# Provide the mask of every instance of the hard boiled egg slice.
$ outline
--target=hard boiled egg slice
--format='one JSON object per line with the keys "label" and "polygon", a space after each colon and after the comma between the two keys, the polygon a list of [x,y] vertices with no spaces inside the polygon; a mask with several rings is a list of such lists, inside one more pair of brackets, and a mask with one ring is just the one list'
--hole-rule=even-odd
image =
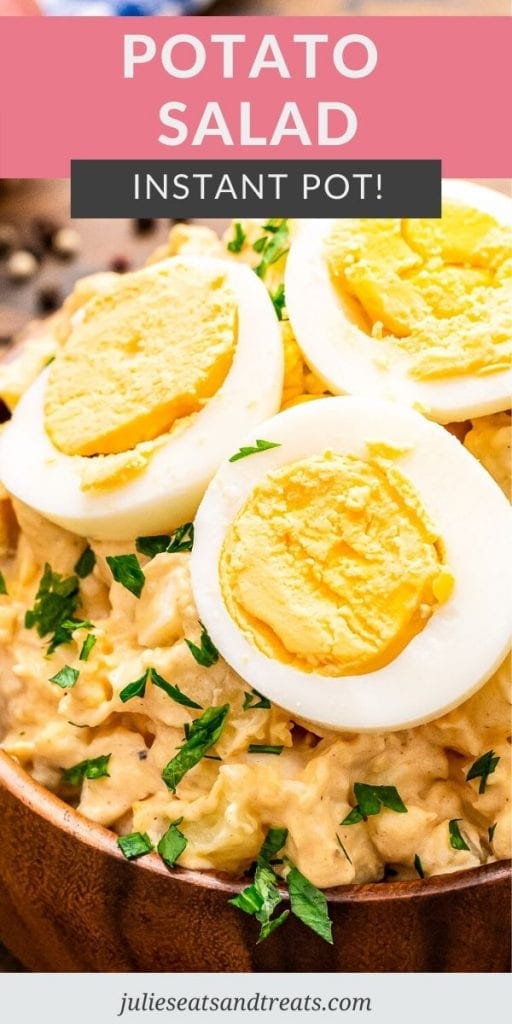
{"label": "hard boiled egg slice", "polygon": [[75,318],[70,335],[56,358],[24,395],[0,438],[0,476],[7,490],[51,521],[81,535],[110,540],[170,531],[193,517],[207,485],[219,465],[232,449],[233,439],[279,409],[283,376],[283,355],[278,322],[265,286],[248,267],[208,257],[190,256],[170,259],[129,275],[123,275],[112,290],[97,295]]}
{"label": "hard boiled egg slice", "polygon": [[205,494],[196,518],[191,581],[200,618],[224,658],[252,687],[297,717],[332,729],[365,731],[402,728],[428,720],[459,704],[486,681],[502,661],[509,646],[512,626],[511,591],[511,509],[497,485],[452,435],[407,407],[374,399],[347,397],[321,399],[284,411],[256,429],[244,443],[242,457],[222,465]]}
{"label": "hard boiled egg slice", "polygon": [[499,192],[467,182],[444,180],[442,219],[394,220],[355,219],[300,221],[288,258],[285,281],[287,309],[296,338],[309,365],[335,394],[361,394],[396,400],[415,407],[442,424],[509,408],[512,391],[512,200]]}

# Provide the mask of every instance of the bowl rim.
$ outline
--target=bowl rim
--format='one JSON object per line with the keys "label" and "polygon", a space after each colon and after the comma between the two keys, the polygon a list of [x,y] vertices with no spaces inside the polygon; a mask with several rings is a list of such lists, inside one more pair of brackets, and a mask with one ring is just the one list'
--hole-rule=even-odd
{"label": "bowl rim", "polygon": [[[77,841],[125,864],[129,863],[119,849],[114,832],[104,826],[90,820],[30,776],[16,760],[0,748],[0,785],[15,798],[21,801],[29,810]],[[478,886],[495,884],[501,881],[512,883],[512,860],[505,860],[422,879],[410,879],[400,881],[350,884],[324,890],[330,904],[353,902],[390,901],[427,898],[439,893],[446,894]],[[226,873],[176,867],[170,872],[157,853],[151,853],[137,861],[136,867],[151,874],[160,875],[186,885],[213,889],[234,896],[246,886],[247,880],[233,878]]]}

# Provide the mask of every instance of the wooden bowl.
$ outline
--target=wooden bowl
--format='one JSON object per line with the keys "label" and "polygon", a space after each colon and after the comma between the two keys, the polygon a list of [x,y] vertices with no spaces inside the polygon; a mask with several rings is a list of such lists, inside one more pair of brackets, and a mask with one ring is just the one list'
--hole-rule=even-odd
{"label": "wooden bowl", "polygon": [[221,875],[178,869],[169,872],[155,853],[137,862],[125,861],[111,832],[88,821],[34,781],[11,759],[0,751],[0,939],[28,969],[46,972],[196,971],[375,972],[504,972],[510,968],[510,861],[424,880],[340,887],[328,893],[335,945],[329,946],[292,917],[263,944],[257,945],[258,926],[251,918],[228,905],[228,899],[246,884]]}

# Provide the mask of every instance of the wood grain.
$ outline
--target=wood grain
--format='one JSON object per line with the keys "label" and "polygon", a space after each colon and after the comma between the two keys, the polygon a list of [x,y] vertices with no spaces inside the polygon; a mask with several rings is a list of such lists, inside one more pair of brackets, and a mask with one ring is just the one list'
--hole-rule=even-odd
{"label": "wood grain", "polygon": [[510,967],[510,864],[502,863],[427,880],[340,888],[327,894],[334,926],[334,945],[330,947],[292,918],[267,941],[258,946],[256,922],[228,905],[228,899],[243,886],[223,876],[179,869],[169,872],[155,854],[135,863],[124,860],[110,831],[88,822],[28,777],[8,756],[0,752],[0,818],[3,827],[0,848],[0,940],[31,970],[48,972],[193,971],[348,972],[367,971],[504,972]]}

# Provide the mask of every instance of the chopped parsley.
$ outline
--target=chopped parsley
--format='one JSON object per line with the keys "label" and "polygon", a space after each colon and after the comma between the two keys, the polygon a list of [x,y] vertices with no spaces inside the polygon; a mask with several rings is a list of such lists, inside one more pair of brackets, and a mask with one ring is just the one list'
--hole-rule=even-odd
{"label": "chopped parsley", "polygon": [[240,253],[246,240],[246,235],[239,221],[238,221],[233,224],[234,232],[234,236],[227,244],[227,249],[231,252],[236,253]]}
{"label": "chopped parsley", "polygon": [[184,834],[179,830],[178,825],[182,823],[183,817],[170,824],[166,832],[159,841],[157,848],[158,852],[168,867],[173,867],[178,859],[186,848],[188,841]]}
{"label": "chopped parsley", "polygon": [[277,218],[270,218],[263,226],[263,230],[272,233],[276,233],[281,225],[281,219]]}
{"label": "chopped parsley", "polygon": [[[282,896],[278,886],[279,879],[272,867],[271,861],[282,849],[286,841],[288,833],[285,828],[270,828],[257,858],[253,882],[240,893],[229,901],[231,905],[256,918],[260,925],[259,943],[265,939],[284,923],[290,912],[286,910],[274,917],[272,915],[282,901]],[[332,944],[332,926],[328,913],[326,896],[306,878],[289,859],[285,858],[289,869],[284,881],[288,889],[292,913],[327,942]]]}
{"label": "chopped parsley", "polygon": [[116,556],[107,556],[106,560],[111,570],[113,578],[138,598],[140,597],[145,581],[145,576],[134,553]]}
{"label": "chopped parsley", "polygon": [[106,754],[93,759],[87,759],[63,771],[62,776],[62,781],[73,786],[78,786],[85,779],[93,780],[105,777],[109,777],[108,767],[111,754]]}
{"label": "chopped parsley", "polygon": [[383,807],[399,813],[407,813],[407,809],[400,797],[395,786],[374,786],[361,783],[354,783],[354,793],[357,803],[341,823],[343,825],[351,825],[367,819],[370,816],[378,814]]}
{"label": "chopped parsley", "polygon": [[200,638],[200,647],[185,637],[185,642],[197,663],[206,668],[213,666],[218,661],[219,653],[201,622],[202,631]]}
{"label": "chopped parsley", "polygon": [[8,593],[6,584],[4,576],[2,572],[0,570],[0,595],[7,595]]}
{"label": "chopped parsley", "polygon": [[88,629],[93,627],[93,623],[88,620],[69,619],[64,621],[58,629],[57,634],[60,642],[69,643],[73,638],[73,634],[76,630],[83,629]]}
{"label": "chopped parsley", "polygon": [[495,755],[494,750],[489,750],[474,762],[469,769],[466,776],[466,782],[480,777],[479,789],[478,790],[479,794],[484,794],[489,776],[494,772],[501,757]]}
{"label": "chopped parsley", "polygon": [[285,307],[285,290],[284,285],[282,282],[274,293],[270,293],[270,297],[273,303],[278,320],[283,320],[283,311]]}
{"label": "chopped parsley", "polygon": [[288,224],[286,218],[278,226],[271,222],[267,222],[264,229],[268,234],[257,241],[252,247],[261,254],[261,259],[255,270],[258,276],[263,279],[269,267],[280,259],[288,252],[290,243]]}
{"label": "chopped parsley", "polygon": [[229,703],[221,706],[208,708],[203,714],[187,726],[185,742],[164,768],[162,772],[162,778],[169,789],[175,792],[177,786],[186,773],[193,768],[219,739],[223,731],[230,708]]}
{"label": "chopped parsley", "polygon": [[414,867],[420,879],[425,879],[425,872],[420,858],[418,854],[415,854],[414,861]]}
{"label": "chopped parsley", "polygon": [[252,754],[266,753],[267,754],[280,755],[283,749],[283,745],[277,745],[255,744],[254,743],[249,745],[248,752]]}
{"label": "chopped parsley", "polygon": [[469,851],[469,847],[462,835],[458,823],[461,819],[453,819],[449,821],[449,828],[450,844],[453,849],[461,851]]}
{"label": "chopped parsley", "polygon": [[147,674],[153,685],[163,690],[172,700],[181,705],[193,709],[202,710],[202,706],[194,701],[181,691],[179,687],[170,683],[157,673],[155,669],[151,667],[147,670]]}
{"label": "chopped parsley", "polygon": [[136,538],[136,550],[140,553],[152,558],[161,553],[173,553],[178,552],[191,551],[193,546],[194,532],[194,527],[192,522],[187,522],[176,529],[172,535],[163,535],[140,537]]}
{"label": "chopped parsley", "polygon": [[148,676],[148,670],[139,678],[125,686],[119,693],[120,700],[124,703],[136,697],[144,697],[145,693]]}
{"label": "chopped parsley", "polygon": [[281,444],[257,438],[255,446],[246,446],[242,447],[233,455],[229,458],[228,462],[233,463],[256,453],[281,446]]}
{"label": "chopped parsley", "polygon": [[236,896],[227,902],[246,913],[255,917],[260,924],[260,932],[258,942],[262,941],[275,931],[286,919],[289,915],[288,909],[273,919],[272,914],[282,900],[277,877],[271,866],[258,860],[253,883]]}
{"label": "chopped parsley", "polygon": [[253,243],[252,247],[255,252],[260,253],[263,251],[267,244],[268,238],[264,235],[259,238]]}
{"label": "chopped parsley", "polygon": [[258,860],[270,863],[283,848],[287,840],[288,834],[288,829],[279,827],[271,827],[268,831],[258,856]]}
{"label": "chopped parsley", "polygon": [[494,834],[497,826],[497,822],[494,822],[488,829],[488,840],[490,844],[493,842]]}
{"label": "chopped parsley", "polygon": [[80,674],[79,671],[67,665],[65,665],[62,669],[57,672],[54,676],[50,677],[49,681],[56,684],[63,689],[69,689],[75,686]]}
{"label": "chopped parsley", "polygon": [[136,697],[144,697],[147,683],[149,681],[162,690],[173,700],[180,705],[194,709],[202,710],[201,705],[195,702],[180,690],[179,687],[171,684],[158,674],[154,668],[149,667],[141,677],[131,683],[127,684],[120,692],[119,696],[123,703]]}
{"label": "chopped parsley", "polygon": [[275,931],[286,919],[289,915],[288,909],[273,919],[272,914],[282,900],[281,894],[278,887],[278,879],[270,863],[271,859],[281,850],[286,841],[288,833],[285,828],[270,828],[268,832],[258,855],[253,883],[228,902],[244,912],[255,917],[260,925],[259,943]]}
{"label": "chopped parsley", "polygon": [[131,860],[147,854],[153,850],[153,845],[147,833],[135,832],[127,835],[117,837],[117,843],[127,860]]}
{"label": "chopped parsley", "polygon": [[87,546],[80,556],[74,567],[74,571],[79,578],[83,579],[92,573],[93,570],[96,563],[96,557],[94,552],[90,546]]}
{"label": "chopped parsley", "polygon": [[337,842],[344,855],[349,863],[352,864],[352,861],[347,851],[338,834],[336,832],[336,836]]}
{"label": "chopped parsley", "polygon": [[71,630],[69,625],[78,602],[79,590],[78,578],[74,575],[67,577],[53,572],[50,565],[46,562],[33,607],[25,613],[25,625],[26,629],[35,628],[40,637],[52,636],[48,648],[48,654],[52,653],[60,644],[69,642],[70,636],[74,628],[78,628],[75,622]]}
{"label": "chopped parsley", "polygon": [[310,882],[289,859],[290,870],[286,877],[292,913],[328,943],[332,945],[332,924],[329,917],[326,895]]}
{"label": "chopped parsley", "polygon": [[271,704],[269,700],[261,695],[261,694],[253,688],[251,692],[246,691],[244,694],[243,710],[262,709],[266,710],[271,708]]}
{"label": "chopped parsley", "polygon": [[92,650],[97,640],[97,638],[93,633],[88,633],[84,641],[81,649],[79,655],[79,661],[87,661]]}

